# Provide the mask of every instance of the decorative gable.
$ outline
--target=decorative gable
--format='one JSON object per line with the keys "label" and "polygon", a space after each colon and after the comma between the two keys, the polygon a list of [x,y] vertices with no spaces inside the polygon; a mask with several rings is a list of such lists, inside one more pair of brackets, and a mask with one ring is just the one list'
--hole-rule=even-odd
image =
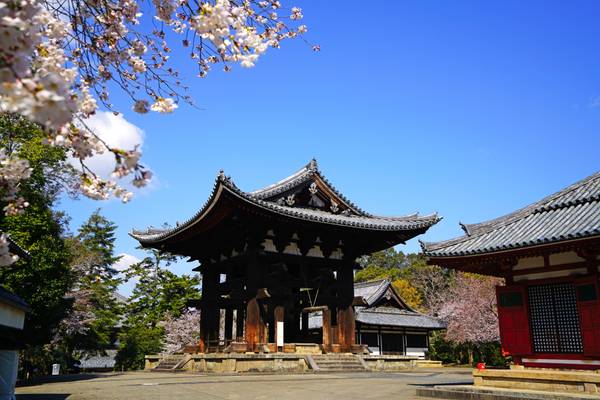
{"label": "decorative gable", "polygon": [[274,202],[282,206],[307,208],[320,210],[335,214],[350,215],[356,215],[357,213],[352,211],[345,203],[343,199],[336,195],[334,191],[318,177],[314,175],[314,178],[288,188],[284,191],[275,195],[264,199],[267,201]]}

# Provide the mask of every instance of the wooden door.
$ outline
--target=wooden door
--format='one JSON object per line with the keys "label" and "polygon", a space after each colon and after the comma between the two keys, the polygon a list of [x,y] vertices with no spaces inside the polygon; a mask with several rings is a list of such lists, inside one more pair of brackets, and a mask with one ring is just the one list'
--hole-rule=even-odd
{"label": "wooden door", "polygon": [[531,338],[528,314],[527,301],[527,293],[526,286],[517,285],[496,287],[498,316],[502,349],[504,355],[521,356],[532,354]]}
{"label": "wooden door", "polygon": [[584,356],[600,356],[600,301],[598,279],[596,275],[575,280],[575,284],[583,343]]}

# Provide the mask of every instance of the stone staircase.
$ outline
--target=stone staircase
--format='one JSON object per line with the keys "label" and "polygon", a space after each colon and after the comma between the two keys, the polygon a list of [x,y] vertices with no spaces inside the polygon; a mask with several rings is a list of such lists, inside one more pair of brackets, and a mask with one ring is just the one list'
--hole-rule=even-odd
{"label": "stone staircase", "polygon": [[158,371],[162,372],[167,371],[175,371],[180,370],[183,366],[188,360],[189,356],[181,354],[175,354],[171,355],[168,355],[161,359],[160,361],[152,371]]}
{"label": "stone staircase", "polygon": [[352,354],[330,354],[312,355],[312,358],[318,368],[314,372],[363,372],[367,371],[365,364],[356,356]]}

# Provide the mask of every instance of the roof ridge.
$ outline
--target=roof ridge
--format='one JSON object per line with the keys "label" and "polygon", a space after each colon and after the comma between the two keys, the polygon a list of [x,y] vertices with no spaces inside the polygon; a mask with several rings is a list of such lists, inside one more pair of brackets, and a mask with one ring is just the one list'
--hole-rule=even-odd
{"label": "roof ridge", "polygon": [[449,246],[457,245],[470,239],[476,240],[480,237],[508,227],[535,215],[548,212],[600,201],[600,171],[597,172],[539,200],[515,211],[493,219],[475,224],[460,224],[465,232],[465,235],[443,241],[435,242],[425,242],[419,241],[424,252],[429,253],[435,252]]}
{"label": "roof ridge", "polygon": [[[585,184],[600,178],[600,171],[591,175],[572,184],[567,187],[549,195],[535,202],[525,206],[515,211],[496,218],[478,223],[470,224],[461,224],[467,236],[478,236],[492,231],[501,227],[506,226],[530,214],[548,210],[561,208],[565,206],[570,206],[569,202],[556,204],[554,207],[546,209],[546,204],[580,188]],[[600,192],[590,198],[586,198],[575,204],[580,204],[595,200],[594,197],[600,198]]]}
{"label": "roof ridge", "polygon": [[325,176],[318,167],[317,159],[313,158],[310,162],[292,174],[274,183],[263,188],[248,192],[243,192],[249,195],[263,200],[267,197],[271,197],[284,192],[292,187],[296,184],[299,184],[311,178],[315,175],[318,175],[323,182],[331,189],[333,193],[347,205],[353,211],[360,215],[372,217],[372,215],[359,207],[340,192]]}
{"label": "roof ridge", "polygon": [[[128,234],[138,240],[149,241],[161,240],[194,224],[197,220],[209,207],[215,199],[220,185],[245,200],[264,209],[278,212],[290,217],[307,219],[313,221],[362,229],[372,229],[380,231],[410,230],[427,229],[439,221],[437,215],[433,218],[421,218],[410,220],[396,220],[383,217],[376,217],[364,212],[359,215],[348,216],[341,214],[334,214],[327,211],[296,207],[289,207],[272,202],[248,192],[243,191],[235,185],[232,179],[221,170],[217,176],[211,194],[200,209],[190,218],[174,227],[160,230],[148,228],[144,231],[134,229]],[[316,161],[312,161],[306,167],[316,168]],[[329,183],[331,190],[336,190]],[[397,224],[405,222],[403,226]]]}
{"label": "roof ridge", "polygon": [[388,278],[377,278],[379,279],[374,279],[366,281],[359,282],[355,282],[354,285],[354,286],[361,285],[365,285],[379,283],[382,281],[389,280]]}

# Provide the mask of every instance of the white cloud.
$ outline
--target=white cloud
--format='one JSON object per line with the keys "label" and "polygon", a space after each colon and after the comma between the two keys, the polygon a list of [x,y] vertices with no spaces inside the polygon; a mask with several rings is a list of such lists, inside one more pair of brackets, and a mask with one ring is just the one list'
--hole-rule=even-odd
{"label": "white cloud", "polygon": [[141,260],[135,256],[126,253],[122,253],[117,256],[122,258],[113,265],[113,269],[114,268],[120,272],[122,272],[127,269],[130,265],[140,262]]}
{"label": "white cloud", "polygon": [[[126,253],[122,253],[117,256],[121,256],[120,260],[112,265],[116,270],[122,273],[131,265],[141,261],[138,257]],[[128,297],[131,296],[132,292],[138,281],[135,277],[122,283],[118,288],[118,292]],[[124,279],[124,274],[122,276]]]}
{"label": "white cloud", "polygon": [[[131,150],[138,144],[141,150],[144,140],[144,131],[140,128],[125,119],[122,114],[116,114],[106,111],[99,111],[85,121],[86,125],[97,135],[110,146],[127,150]],[[103,178],[109,178],[115,166],[113,154],[107,151],[105,153],[94,156],[85,160],[86,165]]]}

